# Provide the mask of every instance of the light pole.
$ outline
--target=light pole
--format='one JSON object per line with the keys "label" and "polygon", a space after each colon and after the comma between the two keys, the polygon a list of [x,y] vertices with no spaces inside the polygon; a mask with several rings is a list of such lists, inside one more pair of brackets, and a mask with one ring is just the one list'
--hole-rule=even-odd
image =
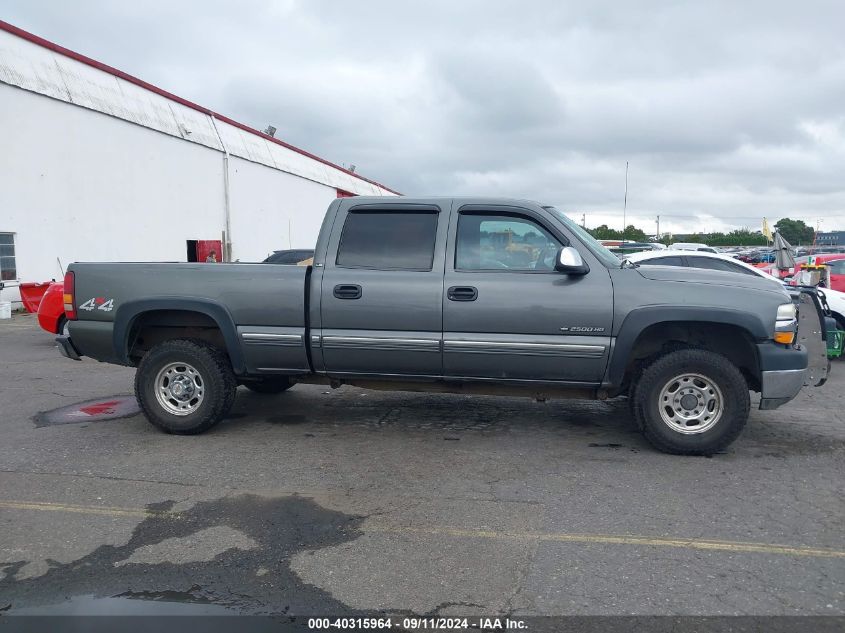
{"label": "light pole", "polygon": [[625,239],[626,221],[627,198],[628,186],[628,172],[629,164],[626,160],[625,183],[625,188],[623,208],[623,220],[622,239],[623,243]]}

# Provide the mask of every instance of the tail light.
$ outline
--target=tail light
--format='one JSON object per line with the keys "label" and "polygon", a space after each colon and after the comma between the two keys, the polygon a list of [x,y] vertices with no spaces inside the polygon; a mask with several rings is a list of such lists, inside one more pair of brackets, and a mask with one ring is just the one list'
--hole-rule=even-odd
{"label": "tail light", "polygon": [[76,320],[77,316],[74,283],[74,273],[69,271],[65,274],[64,281],[63,299],[65,315],[68,320]]}

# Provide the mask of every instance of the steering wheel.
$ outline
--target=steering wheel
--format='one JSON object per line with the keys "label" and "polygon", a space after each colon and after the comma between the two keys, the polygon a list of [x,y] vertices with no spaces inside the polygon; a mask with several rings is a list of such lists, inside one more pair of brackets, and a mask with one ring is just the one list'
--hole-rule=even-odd
{"label": "steering wheel", "polygon": [[[554,270],[554,256],[557,252],[557,248],[550,246],[545,246],[540,252],[534,266],[534,270]],[[547,264],[546,259],[549,257],[553,258],[551,262]]]}

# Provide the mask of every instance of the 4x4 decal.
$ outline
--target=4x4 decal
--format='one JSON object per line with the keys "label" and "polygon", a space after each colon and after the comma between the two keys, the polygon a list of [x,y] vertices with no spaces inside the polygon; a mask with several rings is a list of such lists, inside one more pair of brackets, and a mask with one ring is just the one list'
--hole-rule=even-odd
{"label": "4x4 decal", "polygon": [[93,297],[78,307],[81,310],[92,311],[96,309],[108,312],[112,311],[113,309],[114,300],[101,297]]}

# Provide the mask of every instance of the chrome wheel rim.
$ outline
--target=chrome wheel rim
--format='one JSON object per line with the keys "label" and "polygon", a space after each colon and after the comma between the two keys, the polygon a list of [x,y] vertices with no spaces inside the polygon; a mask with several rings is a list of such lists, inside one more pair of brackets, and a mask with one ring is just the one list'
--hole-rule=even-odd
{"label": "chrome wheel rim", "polygon": [[182,416],[188,415],[196,411],[203,402],[205,389],[205,383],[199,372],[191,365],[181,362],[165,365],[157,374],[154,385],[156,398],[161,407],[173,415]]}
{"label": "chrome wheel rim", "polygon": [[677,376],[668,381],[660,391],[658,403],[661,419],[673,431],[687,435],[704,433],[717,424],[723,413],[724,399],[718,386],[710,379],[700,374],[686,373]]}

